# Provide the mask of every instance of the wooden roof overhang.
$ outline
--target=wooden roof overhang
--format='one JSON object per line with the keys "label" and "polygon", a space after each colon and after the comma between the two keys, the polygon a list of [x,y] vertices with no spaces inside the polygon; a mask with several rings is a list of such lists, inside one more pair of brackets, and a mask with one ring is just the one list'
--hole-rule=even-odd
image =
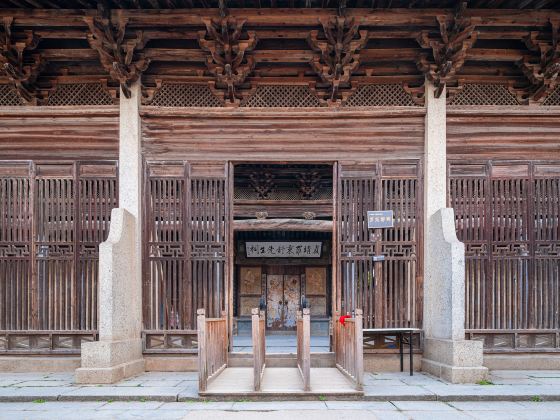
{"label": "wooden roof overhang", "polygon": [[[421,102],[425,76],[433,81],[439,93],[445,85],[452,92],[466,83],[504,84],[524,102],[540,102],[556,87],[560,63],[559,27],[560,23],[560,1],[514,1],[469,2],[476,7],[443,8],[456,3],[449,1],[392,2],[392,6],[414,5],[408,8],[385,7],[391,2],[375,1],[372,7],[345,8],[307,7],[277,7],[283,2],[259,3],[265,7],[241,7],[258,3],[229,2],[227,7],[179,8],[157,9],[155,5],[184,7],[199,6],[198,1],[107,1],[108,8],[93,9],[93,1],[66,2],[61,0],[2,0],[0,34],[2,74],[0,84],[13,84],[27,104],[42,103],[59,83],[103,81],[117,94],[119,83],[126,90],[129,85],[141,75],[147,98],[166,80],[208,84],[230,105],[238,104],[240,99],[262,84],[307,85],[321,94],[325,104],[335,104],[354,87],[361,84],[401,84]],[[81,4],[84,9],[60,9],[71,4]],[[356,0],[347,4],[370,5]],[[218,6],[211,2],[202,0],[205,6]],[[313,6],[320,4],[311,1],[304,4]]]}

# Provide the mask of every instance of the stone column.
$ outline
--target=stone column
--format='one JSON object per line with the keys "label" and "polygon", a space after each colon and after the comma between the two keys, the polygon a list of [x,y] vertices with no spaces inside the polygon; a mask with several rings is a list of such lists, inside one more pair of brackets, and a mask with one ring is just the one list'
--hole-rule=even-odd
{"label": "stone column", "polygon": [[100,245],[98,315],[99,342],[82,343],[81,356],[81,368],[76,370],[76,383],[112,383],[144,371],[141,334],[142,324],[141,237],[141,182],[142,178],[141,151],[141,132],[139,110],[141,93],[139,80],[131,88],[131,99],[126,99],[121,90],[120,101],[119,142],[119,208],[112,210],[110,234],[107,241]]}
{"label": "stone column", "polygon": [[424,338],[424,350],[421,369],[453,383],[463,383],[476,382],[485,378],[488,370],[482,366],[483,360],[482,342],[478,341],[465,340],[464,324],[465,318],[464,308],[465,292],[465,257],[464,244],[457,240],[453,208],[446,208],[447,174],[446,149],[446,96],[445,89],[439,99],[434,97],[434,86],[426,80],[425,98],[426,102],[424,167],[424,314],[423,318]]}

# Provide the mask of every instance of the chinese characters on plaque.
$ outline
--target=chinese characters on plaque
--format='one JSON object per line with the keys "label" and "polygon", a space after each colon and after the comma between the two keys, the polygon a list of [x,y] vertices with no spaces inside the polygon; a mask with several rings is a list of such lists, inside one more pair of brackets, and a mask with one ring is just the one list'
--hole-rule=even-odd
{"label": "chinese characters on plaque", "polygon": [[393,228],[393,210],[384,210],[380,211],[367,211],[368,224],[368,228],[372,229],[381,228]]}
{"label": "chinese characters on plaque", "polygon": [[246,242],[246,254],[247,258],[321,258],[322,242],[291,242],[293,241],[285,242],[260,242]]}

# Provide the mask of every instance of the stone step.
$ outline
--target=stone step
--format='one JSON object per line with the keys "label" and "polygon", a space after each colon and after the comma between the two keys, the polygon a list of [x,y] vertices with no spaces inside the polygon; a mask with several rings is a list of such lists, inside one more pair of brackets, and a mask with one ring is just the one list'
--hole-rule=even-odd
{"label": "stone step", "polygon": [[[297,367],[297,355],[294,353],[268,353],[266,356],[266,367]],[[335,367],[335,357],[333,352],[326,352],[324,353],[311,353],[311,367],[316,368],[320,368]],[[229,353],[228,366],[231,367],[252,367],[253,359],[252,353]]]}

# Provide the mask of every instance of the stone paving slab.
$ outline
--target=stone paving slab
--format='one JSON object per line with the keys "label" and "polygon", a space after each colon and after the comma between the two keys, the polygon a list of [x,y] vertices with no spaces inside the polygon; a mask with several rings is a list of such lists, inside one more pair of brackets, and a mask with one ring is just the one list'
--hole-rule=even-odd
{"label": "stone paving slab", "polygon": [[127,387],[105,386],[98,387],[92,386],[76,388],[61,394],[58,399],[61,401],[96,401],[100,400],[111,401],[136,401],[140,400],[153,401],[176,401],[180,390],[174,387]]}

